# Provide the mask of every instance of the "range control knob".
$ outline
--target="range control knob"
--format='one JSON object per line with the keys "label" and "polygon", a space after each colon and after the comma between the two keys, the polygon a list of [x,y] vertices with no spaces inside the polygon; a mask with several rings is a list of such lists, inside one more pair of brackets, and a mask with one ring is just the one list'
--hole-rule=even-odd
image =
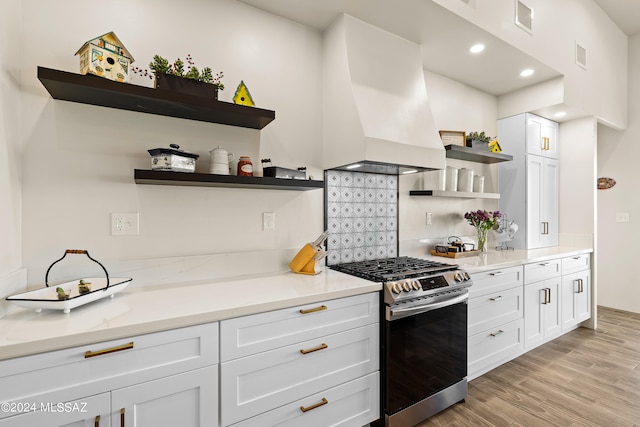
{"label": "range control knob", "polygon": [[400,294],[402,291],[400,284],[396,282],[390,285],[392,292],[396,294]]}
{"label": "range control knob", "polygon": [[410,292],[412,289],[410,283],[406,282],[405,281],[402,285],[403,290],[406,292]]}
{"label": "range control knob", "polygon": [[471,279],[468,273],[466,272],[464,272],[463,275],[465,280],[471,280]]}
{"label": "range control knob", "polygon": [[464,279],[463,275],[459,272],[456,272],[454,276],[455,281],[458,282],[462,282]]}
{"label": "range control knob", "polygon": [[412,285],[411,285],[414,290],[420,290],[421,288],[421,287],[418,281],[416,280],[417,281],[412,281]]}

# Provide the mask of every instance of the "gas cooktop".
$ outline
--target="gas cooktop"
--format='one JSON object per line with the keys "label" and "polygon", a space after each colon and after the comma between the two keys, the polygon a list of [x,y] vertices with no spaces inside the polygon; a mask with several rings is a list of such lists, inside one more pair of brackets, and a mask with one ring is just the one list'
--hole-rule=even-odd
{"label": "gas cooktop", "polygon": [[347,263],[330,266],[330,268],[341,272],[377,282],[383,282],[399,280],[442,272],[456,270],[459,268],[457,265],[404,256],[400,257],[363,261]]}
{"label": "gas cooktop", "polygon": [[383,283],[384,299],[386,304],[394,304],[427,297],[432,298],[443,293],[458,292],[472,285],[471,277],[456,265],[410,257],[397,257],[382,259],[347,263],[330,266],[331,269],[372,281]]}

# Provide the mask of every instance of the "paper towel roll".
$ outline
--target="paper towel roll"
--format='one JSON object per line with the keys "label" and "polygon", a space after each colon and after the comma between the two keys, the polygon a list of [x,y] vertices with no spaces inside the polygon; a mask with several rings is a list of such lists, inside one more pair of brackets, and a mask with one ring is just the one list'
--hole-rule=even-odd
{"label": "paper towel roll", "polygon": [[458,179],[458,169],[447,165],[446,170],[446,185],[445,187],[446,191],[457,191]]}
{"label": "paper towel roll", "polygon": [[473,192],[473,181],[474,171],[473,169],[461,168],[458,172],[458,181],[457,190],[463,192]]}

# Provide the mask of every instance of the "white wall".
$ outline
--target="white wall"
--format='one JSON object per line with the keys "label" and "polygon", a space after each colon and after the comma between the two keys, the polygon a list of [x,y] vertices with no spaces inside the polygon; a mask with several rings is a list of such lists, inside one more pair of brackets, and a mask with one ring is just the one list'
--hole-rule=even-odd
{"label": "white wall", "polygon": [[[421,243],[420,240],[439,241],[451,235],[474,237],[475,231],[462,216],[465,212],[480,209],[495,210],[498,206],[496,200],[409,196],[409,190],[434,189],[433,172],[424,172],[417,174],[400,176],[399,193],[399,232],[400,254],[417,256],[426,254],[432,247],[432,243]],[[425,82],[432,112],[437,130],[482,131],[491,136],[497,136],[497,98],[455,81],[425,70]],[[497,165],[490,165],[447,158],[447,165],[459,168],[472,168],[476,174],[485,176],[485,192],[498,192],[497,173]],[[432,212],[432,225],[426,226],[426,212]]]}
{"label": "white wall", "polygon": [[[21,102],[19,90],[20,78],[19,68],[21,47],[19,42],[20,38],[22,17],[20,9],[20,0],[6,0],[0,6],[0,201],[0,280],[0,297],[10,294],[19,286],[20,268],[22,264],[20,235],[21,231],[21,177],[20,140],[22,135],[19,124],[19,115]],[[3,300],[0,304],[0,317],[3,311]]]}
{"label": "white wall", "polygon": [[[598,191],[598,238],[597,247],[599,260],[598,283],[598,298],[601,305],[640,313],[640,272],[636,264],[635,250],[640,234],[640,199],[638,195],[638,158],[640,158],[640,146],[637,141],[640,130],[640,49],[640,34],[629,38],[629,123],[626,131],[621,132],[602,125],[598,126],[598,177],[608,177],[616,180],[616,184],[612,189]],[[616,213],[629,213],[629,223],[616,223]]]}
{"label": "white wall", "polygon": [[[264,266],[274,271],[286,269],[287,254],[316,237],[322,230],[323,195],[321,190],[307,192],[141,185],[133,182],[133,169],[150,169],[150,157],[146,150],[177,143],[185,150],[200,154],[196,170],[208,172],[209,150],[221,145],[237,156],[250,154],[256,170],[261,173],[260,158],[270,157],[275,165],[286,167],[307,166],[310,174],[321,180],[321,36],[317,31],[230,0],[186,0],[178,4],[147,0],[110,2],[109,7],[100,8],[88,1],[68,0],[63,7],[47,0],[23,0],[24,34],[20,75],[23,81],[24,176],[23,181],[23,265],[29,269],[29,284],[42,284],[44,269],[68,248],[86,249],[106,266],[131,270],[135,280],[145,275],[140,269],[154,258],[153,267],[169,269],[176,257],[197,257],[206,265],[210,255],[230,253],[241,254],[233,263],[219,259],[216,268],[231,270],[236,274],[254,271],[252,259],[242,253],[286,253],[269,259],[274,263]],[[223,71],[225,88],[219,99],[230,101],[241,78],[246,83],[258,107],[276,110],[276,119],[261,131],[125,111],[53,100],[36,78],[37,65],[73,72],[79,69],[76,51],[86,41],[113,30],[136,59],[135,65],[145,68],[155,53],[173,60],[191,54],[197,65]],[[140,212],[140,236],[110,236],[111,212]],[[276,212],[276,232],[262,232],[262,212]],[[151,81],[134,78],[132,83],[151,85]],[[62,279],[62,275],[52,271],[52,280]]]}
{"label": "white wall", "polygon": [[[622,128],[626,126],[627,74],[627,37],[592,0],[523,0],[525,4],[533,9],[534,15],[532,35],[515,25],[514,0],[500,0],[465,2],[458,0],[433,0],[438,4],[470,21],[561,73],[565,78],[565,104],[582,109],[586,115],[593,115],[615,127]],[[587,71],[575,64],[575,42],[587,49]]]}

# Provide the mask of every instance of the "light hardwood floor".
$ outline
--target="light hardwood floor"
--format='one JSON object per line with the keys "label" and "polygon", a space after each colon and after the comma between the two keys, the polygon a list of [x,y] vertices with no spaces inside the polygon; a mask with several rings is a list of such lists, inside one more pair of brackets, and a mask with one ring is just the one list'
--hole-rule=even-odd
{"label": "light hardwood floor", "polygon": [[418,427],[437,426],[563,426],[590,426],[605,427],[640,426],[640,314],[598,307],[598,330],[579,328],[537,348],[506,364],[499,367],[469,383],[469,393],[464,403],[457,404],[421,423]]}

